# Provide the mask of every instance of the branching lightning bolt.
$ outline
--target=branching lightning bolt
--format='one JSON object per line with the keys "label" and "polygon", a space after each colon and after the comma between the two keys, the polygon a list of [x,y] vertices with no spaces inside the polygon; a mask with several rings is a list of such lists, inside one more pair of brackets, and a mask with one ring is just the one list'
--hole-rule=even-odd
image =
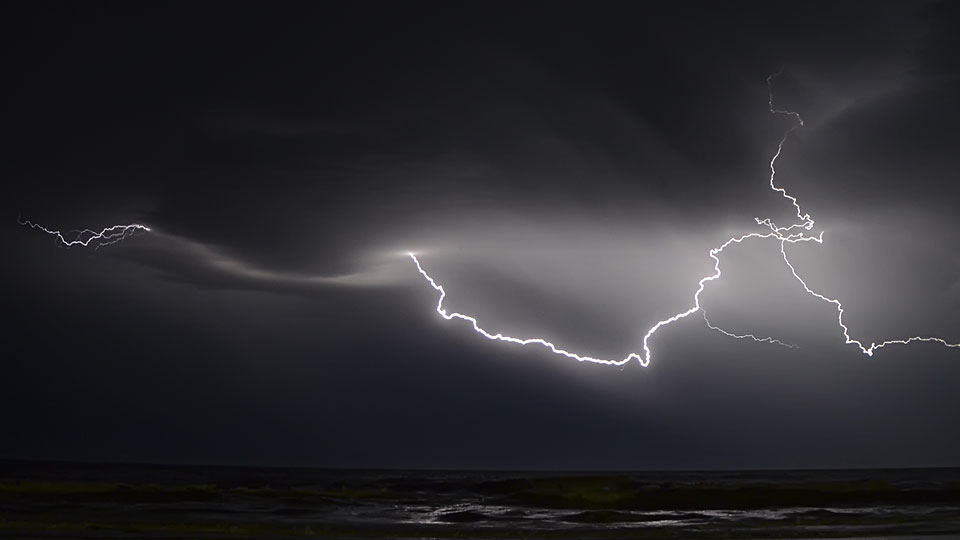
{"label": "branching lightning bolt", "polygon": [[[788,244],[803,242],[823,243],[823,232],[812,234],[815,223],[809,214],[803,212],[798,199],[776,184],[776,164],[791,133],[805,125],[800,113],[775,107],[772,84],[780,72],[767,76],[768,106],[771,114],[791,117],[796,121],[783,134],[769,163],[769,185],[771,190],[777,192],[795,208],[797,221],[787,226],[779,226],[769,218],[754,218],[757,225],[765,227],[766,232],[753,232],[730,238],[707,253],[714,261],[713,273],[701,278],[693,295],[691,307],[657,322],[644,335],[642,341],[642,353],[632,352],[622,359],[604,359],[570,352],[541,337],[519,338],[484,329],[476,318],[459,312],[448,312],[443,305],[446,295],[445,289],[427,273],[414,253],[409,254],[420,274],[439,294],[436,310],[445,320],[459,319],[470,323],[475,331],[487,339],[523,345],[539,345],[558,355],[584,362],[621,366],[635,359],[643,366],[647,366],[651,359],[650,340],[657,331],[663,327],[700,312],[707,327],[726,336],[793,348],[797,346],[772,337],[759,337],[751,333],[741,335],[712,324],[699,300],[708,283],[719,279],[722,275],[720,255],[728,246],[750,240],[772,239],[778,241],[780,254],[790,272],[808,294],[822,301],[836,305],[837,321],[844,335],[845,343],[855,345],[866,355],[872,356],[875,351],[886,346],[897,344],[905,345],[916,342],[930,342],[953,348],[960,348],[960,343],[952,343],[938,337],[915,336],[872,343],[868,346],[850,336],[849,329],[843,320],[844,308],[838,299],[830,298],[812,289],[800,275],[789,259],[786,248]],[[68,247],[101,247],[118,243],[128,237],[143,232],[150,232],[151,228],[138,223],[109,226],[98,231],[90,229],[72,230],[66,233],[18,218],[18,223],[54,236],[58,244]],[[238,265],[231,262],[227,267],[234,268]],[[264,272],[255,272],[258,277]]]}
{"label": "branching lightning bolt", "polygon": [[446,290],[427,273],[414,253],[408,253],[420,274],[439,294],[436,310],[445,320],[459,319],[470,323],[475,331],[487,339],[523,345],[540,345],[559,355],[583,362],[620,366],[636,358],[644,368],[649,364],[652,354],[649,344],[650,339],[661,328],[700,311],[708,328],[730,337],[794,348],[797,346],[772,337],[759,337],[753,334],[737,334],[723,329],[711,323],[700,303],[700,296],[708,283],[722,277],[719,255],[731,244],[738,244],[751,239],[774,239],[778,241],[783,260],[793,276],[802,286],[807,293],[821,300],[835,305],[838,313],[837,321],[843,332],[847,344],[855,344],[865,355],[872,356],[877,349],[894,344],[907,344],[915,342],[932,342],[953,348],[960,348],[960,343],[951,343],[941,338],[916,336],[873,343],[868,348],[860,341],[850,337],[849,330],[843,321],[844,308],[839,300],[827,297],[810,288],[797,272],[787,255],[786,248],[788,243],[810,242],[823,243],[823,231],[815,235],[804,232],[813,230],[815,222],[808,213],[804,213],[797,198],[776,184],[776,164],[791,133],[805,125],[800,113],[775,107],[772,84],[779,72],[767,76],[768,106],[771,114],[791,116],[796,122],[784,132],[770,161],[769,187],[790,202],[796,211],[797,222],[787,226],[778,226],[769,218],[754,218],[757,224],[770,230],[764,233],[749,233],[729,239],[719,246],[710,250],[709,255],[714,261],[714,272],[700,279],[690,308],[659,321],[648,330],[642,340],[643,353],[632,352],[622,359],[604,359],[570,352],[541,337],[523,338],[513,337],[484,329],[475,317],[456,312],[448,312],[443,306]]}
{"label": "branching lightning bolt", "polygon": [[89,247],[92,243],[98,249],[104,246],[115,244],[126,238],[139,232],[150,232],[150,228],[141,224],[135,224],[115,225],[104,228],[99,231],[88,229],[71,230],[64,233],[58,230],[53,230],[27,220],[18,218],[18,223],[54,236],[59,244],[68,247],[80,246]]}

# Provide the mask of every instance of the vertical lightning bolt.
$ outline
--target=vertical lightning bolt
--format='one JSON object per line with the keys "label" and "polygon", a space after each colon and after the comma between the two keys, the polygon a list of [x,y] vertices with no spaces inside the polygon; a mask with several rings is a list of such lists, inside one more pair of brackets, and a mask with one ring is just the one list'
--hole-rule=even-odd
{"label": "vertical lightning bolt", "polygon": [[58,230],[53,230],[27,220],[18,218],[18,223],[43,232],[54,237],[59,244],[68,247],[80,246],[89,247],[92,243],[98,249],[104,246],[114,244],[139,232],[148,232],[152,229],[140,224],[113,225],[97,231],[89,229],[70,230],[64,233]]}
{"label": "vertical lightning bolt", "polygon": [[790,272],[807,293],[821,300],[835,305],[838,312],[838,323],[848,344],[856,344],[864,354],[871,356],[878,349],[888,345],[918,342],[932,342],[953,348],[960,348],[960,344],[950,343],[941,338],[917,336],[874,343],[867,347],[860,341],[850,337],[848,328],[843,321],[844,310],[840,301],[825,296],[811,289],[799,275],[787,256],[786,245],[801,242],[823,243],[823,231],[815,235],[805,233],[813,229],[815,222],[808,213],[804,213],[797,198],[776,184],[776,164],[791,133],[805,125],[800,113],[775,107],[772,84],[780,72],[767,76],[768,106],[771,114],[788,116],[795,119],[795,123],[784,132],[770,161],[769,187],[779,193],[794,207],[798,221],[787,226],[779,226],[769,218],[754,218],[756,223],[767,228],[769,233],[750,233],[729,239],[719,246],[710,250],[709,255],[714,261],[714,272],[700,280],[693,296],[693,305],[689,308],[657,322],[643,336],[642,344],[643,354],[633,352],[619,360],[602,359],[570,352],[540,337],[518,338],[485,330],[474,317],[456,312],[449,312],[442,306],[447,292],[424,269],[414,253],[409,254],[419,272],[439,294],[436,310],[446,320],[459,319],[470,323],[475,331],[488,339],[523,345],[540,345],[559,355],[577,360],[607,365],[622,365],[634,359],[638,360],[642,366],[647,366],[651,359],[650,340],[659,329],[700,311],[707,326],[713,330],[730,337],[774,344],[792,348],[797,346],[771,337],[758,337],[753,334],[737,334],[723,329],[711,323],[700,303],[700,296],[708,283],[721,278],[720,255],[731,244],[738,244],[751,239],[773,239],[779,241],[781,255]]}
{"label": "vertical lightning bolt", "polygon": [[[843,320],[844,309],[840,300],[827,297],[810,288],[806,282],[802,279],[789,259],[786,250],[787,238],[780,237],[780,252],[785,263],[794,277],[808,294],[821,300],[835,305],[837,310],[837,321],[844,335],[845,343],[856,345],[866,356],[872,356],[876,350],[888,345],[899,344],[904,345],[915,342],[928,342],[937,343],[950,348],[960,348],[960,343],[951,343],[941,338],[917,336],[900,339],[887,340],[879,343],[872,343],[868,348],[859,340],[851,338],[848,328]],[[778,227],[768,218],[764,219],[754,218],[758,224],[765,225],[778,234],[797,228],[812,230],[815,221],[809,215],[803,213],[797,199],[775,184],[775,163],[782,151],[783,146],[790,134],[796,129],[803,126],[804,122],[799,113],[782,109],[776,109],[774,105],[772,85],[773,80],[780,72],[768,76],[766,80],[768,92],[768,104],[771,113],[791,116],[796,119],[797,123],[785,132],[778,146],[777,151],[770,164],[770,187],[789,200],[795,208],[800,222],[787,227]],[[822,230],[818,237],[804,237],[822,244]]]}

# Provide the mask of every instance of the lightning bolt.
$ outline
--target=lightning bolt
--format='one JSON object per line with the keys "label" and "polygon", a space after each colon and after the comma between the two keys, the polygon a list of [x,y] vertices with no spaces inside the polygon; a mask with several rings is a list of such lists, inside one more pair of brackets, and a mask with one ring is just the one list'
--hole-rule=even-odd
{"label": "lightning bolt", "polygon": [[740,339],[750,339],[762,343],[769,343],[779,345],[788,348],[796,349],[800,347],[795,344],[784,342],[778,339],[771,337],[764,337],[762,338],[750,333],[744,334],[737,334],[723,329],[712,324],[708,318],[705,311],[701,307],[701,312],[708,328],[723,334],[729,337]]}
{"label": "lightning bolt", "polygon": [[580,361],[617,366],[625,364],[635,358],[644,363],[644,359],[635,353],[632,353],[622,360],[610,360],[581,355],[567,351],[542,338],[518,338],[504,335],[500,333],[492,333],[482,328],[476,318],[456,312],[449,313],[443,306],[443,302],[446,296],[446,292],[442,285],[436,282],[423,268],[415,253],[408,253],[409,257],[413,260],[419,272],[424,278],[439,294],[436,310],[442,317],[448,320],[457,319],[471,323],[475,331],[487,339],[523,345],[537,344],[547,348],[556,354]]}
{"label": "lightning bolt", "polygon": [[737,334],[723,329],[711,323],[700,302],[700,296],[709,282],[719,279],[722,275],[719,255],[731,244],[739,244],[747,240],[773,239],[779,241],[781,257],[791,273],[807,293],[818,299],[835,305],[838,313],[837,322],[842,330],[847,344],[855,344],[865,355],[872,356],[876,350],[888,345],[899,344],[905,345],[916,342],[931,342],[954,348],[960,348],[960,343],[951,343],[941,338],[916,336],[873,343],[868,348],[860,341],[850,337],[849,330],[843,320],[844,308],[839,300],[827,297],[810,288],[797,272],[787,255],[786,245],[802,242],[823,243],[823,230],[815,235],[807,233],[813,229],[815,222],[808,213],[804,213],[797,198],[776,184],[776,164],[790,135],[796,130],[804,126],[804,121],[799,113],[785,109],[779,109],[774,105],[773,80],[781,73],[782,69],[766,78],[769,112],[774,115],[784,115],[794,118],[795,123],[784,132],[769,163],[769,183],[770,189],[781,194],[795,208],[797,221],[787,226],[779,226],[769,218],[754,218],[756,224],[767,228],[769,232],[762,233],[754,232],[731,238],[709,251],[709,255],[714,261],[714,272],[700,279],[693,297],[693,306],[657,322],[644,334],[642,342],[642,353],[632,352],[622,359],[604,359],[570,352],[540,337],[517,338],[483,329],[475,317],[456,312],[448,312],[443,306],[446,290],[427,273],[414,253],[408,253],[419,273],[439,294],[436,310],[439,315],[448,320],[457,319],[469,322],[475,331],[487,339],[522,345],[537,345],[545,347],[555,354],[580,361],[608,365],[621,366],[636,358],[644,368],[649,365],[652,355],[649,343],[654,334],[663,327],[700,312],[708,328],[730,337],[774,344],[791,348],[796,346],[772,337],[759,337],[753,334]]}
{"label": "lightning bolt", "polygon": [[18,223],[23,226],[27,226],[55,237],[58,243],[68,248],[76,246],[87,247],[94,243],[95,249],[105,246],[115,244],[128,237],[141,232],[151,232],[150,228],[141,224],[135,224],[115,225],[104,228],[99,231],[88,229],[70,230],[65,233],[58,230],[53,230],[32,222],[18,217]]}
{"label": "lightning bolt", "polygon": [[[771,114],[792,117],[795,121],[783,134],[769,163],[769,187],[788,201],[795,208],[797,221],[787,226],[779,226],[769,218],[753,218],[757,225],[765,227],[767,232],[752,232],[730,238],[707,253],[714,260],[713,273],[701,278],[693,295],[692,306],[657,322],[644,335],[642,341],[642,353],[632,352],[622,359],[604,359],[568,351],[541,337],[519,338],[484,329],[475,317],[457,312],[448,312],[443,303],[446,297],[446,290],[426,272],[415,253],[408,253],[419,273],[439,294],[435,311],[446,320],[458,319],[471,324],[475,332],[488,339],[522,345],[539,345],[558,355],[584,362],[621,366],[635,359],[643,366],[648,366],[652,356],[650,341],[658,329],[700,312],[708,328],[729,337],[793,348],[797,346],[772,337],[759,337],[751,333],[737,334],[712,324],[700,301],[700,296],[710,282],[717,280],[722,276],[720,255],[728,246],[750,240],[778,240],[782,258],[789,271],[809,295],[835,306],[837,310],[837,320],[847,344],[855,345],[869,357],[878,349],[895,344],[905,345],[917,342],[930,342],[953,348],[960,348],[960,343],[952,343],[938,337],[915,336],[872,343],[868,346],[850,336],[849,329],[843,320],[844,308],[838,299],[830,298],[812,289],[799,274],[787,255],[787,245],[803,242],[823,243],[823,230],[815,235],[810,233],[816,224],[808,213],[804,213],[797,198],[776,184],[776,164],[791,133],[805,125],[800,113],[774,106],[773,81],[781,72],[767,76],[768,106]],[[151,228],[138,223],[110,226],[97,231],[90,229],[72,230],[65,233],[19,218],[18,223],[54,236],[59,244],[67,247],[95,245],[95,249],[117,243],[130,236],[143,232],[150,232]],[[238,265],[231,263],[224,263],[231,268]]]}
{"label": "lightning bolt", "polygon": [[811,289],[799,275],[793,265],[789,260],[785,248],[785,244],[782,242],[780,251],[784,261],[795,278],[802,286],[807,293],[821,300],[835,305],[837,310],[837,321],[843,332],[846,344],[856,345],[865,355],[872,356],[876,350],[889,345],[898,344],[905,345],[914,342],[934,342],[950,348],[960,348],[960,343],[951,343],[941,338],[916,336],[903,339],[887,340],[879,343],[873,342],[868,348],[860,341],[850,337],[848,328],[843,321],[844,308],[839,300],[827,297]]}

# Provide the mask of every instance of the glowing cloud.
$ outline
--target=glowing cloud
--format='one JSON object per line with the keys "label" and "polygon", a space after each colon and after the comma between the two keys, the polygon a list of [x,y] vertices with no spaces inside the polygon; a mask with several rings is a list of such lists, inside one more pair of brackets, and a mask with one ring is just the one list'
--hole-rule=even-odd
{"label": "glowing cloud", "polygon": [[837,321],[842,330],[847,344],[856,344],[865,355],[872,356],[875,350],[891,344],[908,344],[914,342],[935,342],[947,347],[960,348],[960,344],[950,343],[941,338],[916,336],[873,343],[867,348],[861,341],[850,338],[848,328],[843,321],[843,308],[840,301],[825,296],[811,289],[799,275],[787,256],[786,245],[801,242],[823,243],[823,231],[816,235],[806,232],[812,230],[815,223],[809,214],[803,212],[797,199],[775,183],[776,163],[790,134],[805,124],[799,113],[774,107],[772,82],[779,72],[767,77],[768,103],[771,114],[791,116],[797,121],[784,132],[770,161],[769,187],[790,202],[796,211],[797,222],[787,226],[778,226],[769,218],[754,218],[757,224],[766,227],[771,232],[761,233],[750,233],[729,239],[719,246],[710,250],[709,255],[714,261],[714,273],[701,279],[693,296],[693,306],[657,322],[645,334],[642,341],[643,354],[632,352],[620,360],[596,358],[567,351],[540,337],[518,338],[485,330],[474,317],[456,312],[449,312],[442,306],[447,292],[424,269],[414,253],[409,254],[419,272],[439,294],[436,310],[446,320],[459,319],[471,323],[475,331],[488,339],[523,345],[539,345],[547,348],[553,353],[580,361],[609,365],[622,365],[634,359],[638,360],[642,366],[648,366],[652,356],[649,341],[660,328],[685,318],[700,311],[708,328],[730,337],[780,345],[792,348],[796,346],[771,337],[758,337],[753,334],[736,334],[711,324],[700,302],[700,296],[708,283],[721,278],[720,260],[719,256],[729,245],[751,239],[772,239],[779,242],[783,261],[807,293],[819,299],[836,305],[838,313]]}
{"label": "glowing cloud", "polygon": [[[722,275],[720,255],[728,246],[755,239],[759,240],[768,239],[778,242],[782,259],[793,276],[808,294],[818,299],[835,305],[837,309],[837,321],[848,344],[853,344],[870,357],[878,349],[895,344],[905,345],[916,342],[930,342],[953,348],[960,348],[960,343],[951,343],[939,337],[915,336],[872,343],[868,346],[850,336],[848,328],[843,320],[844,309],[840,301],[823,295],[814,290],[802,279],[789,259],[786,250],[787,245],[802,242],[823,243],[823,232],[812,234],[815,222],[809,214],[803,212],[797,199],[776,183],[776,163],[790,134],[805,125],[799,113],[774,107],[772,83],[778,72],[767,77],[768,103],[770,114],[794,117],[795,123],[784,132],[769,163],[769,185],[771,190],[777,192],[795,208],[797,221],[787,226],[779,226],[769,218],[754,218],[756,224],[764,227],[766,231],[748,233],[730,238],[707,253],[714,261],[713,273],[700,279],[693,295],[691,306],[657,322],[643,335],[642,352],[632,352],[621,359],[604,359],[568,351],[541,337],[519,338],[482,328],[475,317],[457,312],[448,312],[443,305],[446,295],[445,288],[426,272],[415,253],[408,253],[419,273],[440,294],[435,311],[446,320],[458,319],[470,323],[475,332],[488,339],[522,345],[537,345],[549,349],[552,353],[583,362],[620,366],[635,359],[643,366],[647,366],[652,358],[650,340],[659,329],[700,311],[708,328],[730,337],[793,348],[797,346],[772,337],[759,337],[753,334],[736,334],[712,324],[700,302],[700,297],[708,283],[719,279]],[[266,270],[225,255],[207,246],[188,241],[180,240],[207,264],[223,272],[248,278],[302,284],[363,284],[383,281],[383,276],[336,276],[330,277],[283,273]],[[97,231],[89,229],[63,231],[53,230],[29,221],[18,219],[18,223],[54,236],[59,243],[65,246],[100,247],[113,244],[138,233],[152,230],[143,224],[114,225]]]}

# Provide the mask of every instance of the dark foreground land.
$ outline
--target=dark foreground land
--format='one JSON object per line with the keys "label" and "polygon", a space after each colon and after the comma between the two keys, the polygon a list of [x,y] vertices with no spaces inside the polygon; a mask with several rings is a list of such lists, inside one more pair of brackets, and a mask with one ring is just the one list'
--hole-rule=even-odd
{"label": "dark foreground land", "polygon": [[0,537],[33,538],[479,538],[767,538],[935,536],[960,537],[960,469],[817,471],[582,473],[362,471],[0,462]]}

